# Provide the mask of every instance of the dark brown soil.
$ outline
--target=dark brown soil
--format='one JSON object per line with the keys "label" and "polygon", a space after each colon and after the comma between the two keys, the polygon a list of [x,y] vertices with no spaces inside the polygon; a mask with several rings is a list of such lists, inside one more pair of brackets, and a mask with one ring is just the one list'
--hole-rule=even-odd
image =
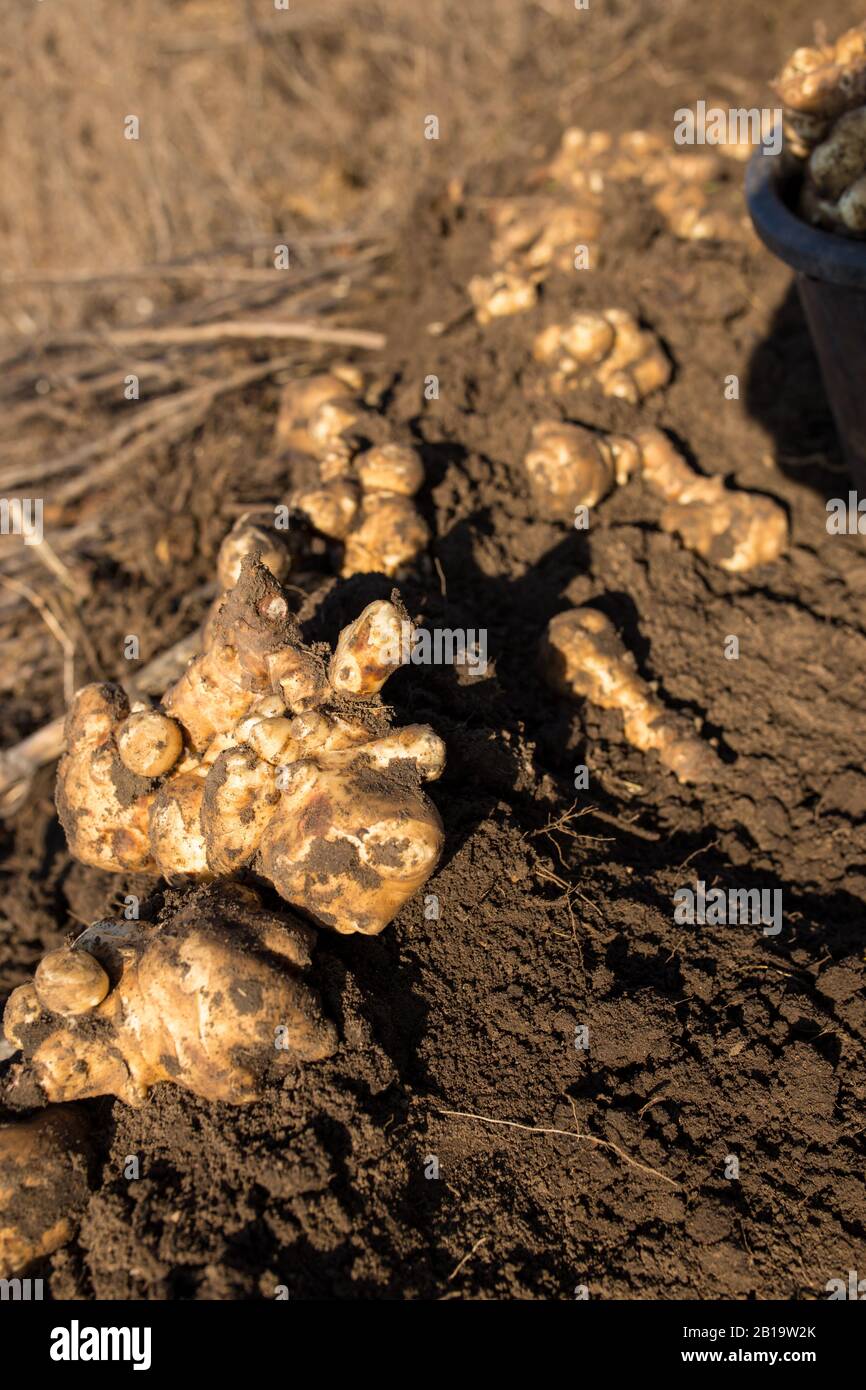
{"label": "dark brown soil", "polygon": [[[258,1298],[285,1284],[292,1298],[571,1298],[582,1284],[597,1298],[818,1298],[829,1279],[866,1264],[863,897],[866,892],[866,567],[862,538],[827,535],[825,501],[849,489],[790,274],[756,243],[690,245],[674,240],[636,187],[609,190],[602,269],[548,281],[538,309],[481,328],[464,316],[439,338],[426,325],[461,315],[468,277],[486,268],[489,234],[481,195],[512,191],[559,137],[553,124],[533,151],[480,168],[457,205],[438,182],[412,212],[392,265],[395,293],[378,311],[388,333],[386,414],[395,439],[421,446],[430,482],[422,502],[435,534],[432,562],[400,590],[410,611],[438,627],[486,628],[491,665],[484,679],[417,665],[397,674],[387,692],[402,722],[427,720],[448,740],[449,770],[433,792],[449,836],[442,864],[426,890],[439,898],[438,921],[415,899],[379,939],[320,936],[315,969],[343,1041],[332,1060],[300,1069],[264,1102],[238,1111],[159,1086],[143,1109],[91,1102],[102,1166],[77,1238],[45,1266],[55,1298]],[[709,567],[658,528],[659,502],[637,481],[599,505],[588,533],[569,530],[535,513],[520,466],[532,423],[551,411],[529,356],[533,332],[571,307],[630,307],[659,333],[676,367],[672,384],[637,410],[583,389],[553,401],[554,414],[605,429],[659,423],[702,468],[779,499],[790,511],[793,545],[779,563],[739,579]],[[276,395],[265,387],[217,413],[195,444],[149,466],[138,502],[145,543],[159,537],[163,513],[148,500],[171,480],[186,501],[172,517],[173,577],[128,557],[104,557],[89,615],[99,654],[116,671],[119,633],[141,631],[156,653],[205,613],[206,598],[177,605],[208,578],[232,502],[277,496],[284,479],[268,452]],[[552,614],[585,602],[608,613],[669,706],[693,718],[721,755],[717,785],[694,793],[622,742],[620,718],[554,697],[536,673],[538,640]],[[0,939],[5,986],[24,980],[43,949],[147,885],[88,872],[67,858],[47,772],[4,836],[4,911],[12,930]],[[691,100],[714,94],[709,73],[735,73],[758,102],[782,54],[807,37],[810,6],[798,1],[770,16],[743,2],[680,26],[667,59]],[[783,889],[784,927],[774,938],[754,926],[678,926],[672,894],[696,880],[725,888]],[[642,123],[669,129],[672,89],[641,69],[567,119],[620,131]],[[333,587],[305,627],[308,640],[327,640],[388,582],[369,577]],[[5,740],[53,713],[22,696],[3,719]],[[723,197],[735,211],[741,200],[737,165]],[[577,764],[589,765],[589,792],[574,792]],[[439,400],[423,399],[428,375],[440,377]],[[850,7],[829,5],[828,24],[849,19]],[[729,375],[740,378],[740,400],[723,398]],[[739,637],[739,660],[725,659],[728,636]],[[124,1176],[131,1155],[141,1160],[137,1182]]]}

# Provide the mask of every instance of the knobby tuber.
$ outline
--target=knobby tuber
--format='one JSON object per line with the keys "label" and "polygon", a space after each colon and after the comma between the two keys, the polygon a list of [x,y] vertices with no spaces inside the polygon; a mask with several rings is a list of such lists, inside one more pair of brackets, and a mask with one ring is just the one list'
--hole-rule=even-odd
{"label": "knobby tuber", "polygon": [[320,1060],[335,1051],[336,1031],[323,1014],[318,996],[303,979],[316,933],[296,918],[265,912],[255,892],[234,883],[203,887],[169,901],[158,921],[102,921],[86,929],[72,944],[53,951],[42,960],[33,981],[12,991],[2,1020],[6,1039],[25,1055],[16,1067],[10,1089],[33,1090],[50,1103],[108,1094],[138,1106],[155,1083],[171,1081],[207,1099],[242,1104],[256,1099],[273,1068],[294,1060]]}
{"label": "knobby tuber", "polygon": [[588,131],[575,126],[564,131],[559,149],[547,170],[548,176],[585,200],[600,203],[606,184],[636,181],[651,191],[653,204],[673,234],[682,240],[741,240],[749,234],[748,218],[731,215],[727,210],[713,206],[715,192],[722,188],[732,159],[740,161],[752,151],[748,145],[732,142],[713,151],[672,149],[669,138],[653,132],[637,130],[614,137],[605,131]]}
{"label": "knobby tuber", "polygon": [[490,275],[475,275],[468,283],[467,290],[473,305],[477,322],[484,326],[494,319],[513,315],[534,307],[538,297],[538,284],[541,277],[538,273],[528,274],[507,267]]}
{"label": "knobby tuber", "polygon": [[337,932],[379,933],[434,869],[443,841],[443,825],[420,785],[441,775],[445,746],[426,724],[391,731],[378,694],[390,673],[405,660],[404,615],[392,602],[375,601],[341,634],[328,667],[318,652],[304,645],[280,583],[254,554],[244,557],[238,583],[225,594],[210,625],[206,647],[162,698],[162,711],[131,711],[122,689],[94,684],[78,692],[67,720],[67,749],[58,769],[57,804],[73,855],[102,869],[159,872],[171,880],[226,877],[247,866],[267,879],[286,900]]}
{"label": "knobby tuber", "polygon": [[642,328],[633,315],[622,309],[613,308],[602,311],[584,311],[577,313],[566,325],[552,324],[536,336],[533,351],[536,360],[553,368],[551,384],[557,391],[573,380],[594,380],[606,396],[618,397],[636,406],[652,392],[667,384],[671,375],[671,364],[653,332]]}
{"label": "knobby tuber", "polygon": [[636,661],[620,639],[610,619],[594,608],[579,608],[562,613],[552,618],[542,645],[542,666],[549,683],[560,693],[584,698],[604,709],[618,711],[622,716],[625,741],[643,752],[655,751],[664,767],[675,774],[681,783],[702,783],[713,779],[717,771],[717,758],[713,749],[699,738],[689,720],[666,709],[637,671]]}
{"label": "knobby tuber", "polygon": [[716,191],[723,186],[732,160],[747,158],[751,147],[742,143],[720,146],[718,150],[687,151],[671,148],[669,137],[640,129],[614,137],[605,131],[589,131],[575,127],[565,130],[558,151],[548,165],[533,178],[558,187],[556,192],[493,200],[490,216],[494,228],[490,248],[494,272],[473,277],[467,288],[479,323],[485,324],[498,317],[522,312],[535,306],[539,286],[554,268],[565,272],[598,265],[603,248],[604,195],[606,187],[634,180],[650,192],[654,206],[674,235],[682,239],[740,240],[750,235],[749,220],[714,205]]}
{"label": "knobby tuber", "polygon": [[783,104],[787,154],[805,163],[800,200],[800,213],[813,224],[852,237],[866,236],[866,22],[844,32],[834,43],[795,50],[774,86]]}
{"label": "knobby tuber", "polygon": [[531,437],[531,447],[523,459],[534,500],[541,513],[556,519],[572,521],[577,507],[594,505],[608,495],[614,486],[625,482],[636,466],[637,445],[626,436],[595,432],[584,427],[555,420],[544,420],[535,425]]}
{"label": "knobby tuber", "polygon": [[89,1197],[88,1173],[90,1158],[87,1117],[78,1106],[54,1106],[0,1125],[0,1279],[21,1275],[33,1262],[54,1252],[71,1239],[76,1221]]}
{"label": "knobby tuber", "polygon": [[417,450],[393,442],[369,446],[364,431],[370,411],[358,397],[347,394],[346,381],[335,375],[329,374],[291,383],[284,392],[277,429],[277,446],[290,448],[300,455],[299,470],[307,480],[293,492],[290,501],[319,533],[343,544],[342,576],[375,571],[393,577],[408,567],[429,544],[430,533],[413,500],[424,481],[424,468]]}
{"label": "knobby tuber", "polygon": [[535,426],[524,462],[534,500],[539,509],[556,520],[573,521],[577,506],[592,506],[638,471],[665,503],[660,520],[663,530],[677,534],[686,547],[729,572],[739,573],[776,560],[786,549],[789,525],[784,509],[769,497],[727,488],[721,477],[699,475],[661,430],[649,427],[636,430],[631,436],[606,435],[559,421],[543,421]]}

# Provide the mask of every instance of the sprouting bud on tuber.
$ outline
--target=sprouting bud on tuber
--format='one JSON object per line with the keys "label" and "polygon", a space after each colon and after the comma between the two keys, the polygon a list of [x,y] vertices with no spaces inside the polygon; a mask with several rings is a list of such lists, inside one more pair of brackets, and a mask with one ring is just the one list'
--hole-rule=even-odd
{"label": "sprouting bud on tuber", "polygon": [[183,737],[180,725],[173,719],[156,709],[146,709],[132,712],[117,729],[116,740],[120,758],[126,768],[133,773],[146,778],[157,778],[163,776],[175,766],[183,752]]}
{"label": "sprouting bud on tuber", "polygon": [[593,608],[582,608],[561,613],[551,620],[542,647],[542,665],[546,676],[553,688],[564,694],[584,698],[603,709],[618,711],[622,716],[625,741],[642,751],[655,751],[664,767],[675,774],[681,784],[711,781],[717,770],[716,753],[697,736],[687,719],[666,709],[639,674],[633,655],[624,646],[609,618]]}
{"label": "sprouting bud on tuber", "polygon": [[34,987],[40,1004],[51,1011],[66,1016],[73,1016],[87,1012],[101,1003],[109,989],[108,976],[97,960],[86,952],[69,947],[63,947],[47,954],[38,965],[34,979]]}
{"label": "sprouting bud on tuber", "polygon": [[0,1125],[0,1280],[23,1275],[31,1264],[55,1252],[72,1238],[76,1222],[88,1200],[91,1147],[87,1114],[78,1106],[52,1106]]}
{"label": "sprouting bud on tuber", "polygon": [[318,1060],[332,1054],[336,1044],[335,1028],[323,1017],[318,997],[303,979],[315,935],[294,917],[265,912],[255,894],[230,884],[188,892],[179,902],[170,902],[158,922],[102,922],[84,932],[74,947],[103,963],[113,982],[108,994],[85,1014],[63,1015],[42,1004],[34,1010],[32,986],[23,985],[10,996],[3,1021],[6,1038],[24,1053],[17,1080],[34,1082],[48,1101],[68,1101],[111,1093],[133,1106],[142,1103],[151,1085],[170,1081],[210,1100],[241,1104],[258,1099],[270,1071],[290,1060]]}

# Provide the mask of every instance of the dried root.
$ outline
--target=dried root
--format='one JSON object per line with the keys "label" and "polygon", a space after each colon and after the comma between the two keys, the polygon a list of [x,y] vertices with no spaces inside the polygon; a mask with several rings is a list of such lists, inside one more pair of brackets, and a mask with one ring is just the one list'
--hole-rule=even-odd
{"label": "dried root", "polygon": [[601,311],[581,311],[566,325],[551,325],[536,336],[533,353],[536,360],[553,368],[551,385],[555,391],[567,385],[592,380],[599,385],[604,395],[623,399],[636,406],[649,394],[667,384],[671,375],[671,364],[654,333],[641,327],[633,315],[621,308]]}
{"label": "dried root", "polygon": [[712,748],[698,737],[689,721],[665,708],[638,672],[634,657],[625,647],[608,617],[593,608],[581,608],[562,613],[551,619],[542,648],[542,666],[548,681],[558,692],[587,699],[604,709],[621,712],[625,741],[643,752],[656,751],[662,765],[684,783],[710,782],[717,773],[717,758]]}
{"label": "dried root", "polygon": [[171,1081],[207,1099],[242,1104],[257,1099],[272,1068],[293,1060],[319,1060],[334,1052],[336,1031],[323,1016],[318,996],[304,981],[315,933],[298,920],[265,912],[253,891],[231,884],[196,891],[165,911],[159,922],[104,921],[89,928],[71,945],[52,952],[42,960],[33,981],[14,990],[8,1001],[2,1023],[7,1041],[25,1054],[11,1085],[33,1088],[49,1103],[109,1094],[137,1106],[157,1082]]}
{"label": "dried root", "polygon": [[812,224],[853,237],[866,236],[866,22],[843,33],[834,43],[795,50],[774,86],[784,107],[786,151],[806,163],[800,202],[801,215]]}
{"label": "dried root", "polygon": [[53,1253],[71,1239],[76,1221],[89,1197],[89,1146],[87,1117],[78,1107],[47,1108],[28,1117],[0,1124],[0,1279],[21,1276],[33,1262]]}
{"label": "dried root", "polygon": [[662,431],[652,428],[639,429],[631,436],[605,435],[557,421],[544,421],[534,427],[530,449],[524,460],[534,501],[544,513],[554,519],[572,522],[576,506],[594,506],[616,485],[622,485],[636,471],[665,502],[661,517],[662,530],[678,535],[686,547],[729,572],[739,573],[776,560],[788,545],[788,523],[784,509],[771,499],[749,492],[727,489],[721,477],[698,475]]}
{"label": "dried root", "polygon": [[319,922],[341,932],[379,933],[434,869],[443,841],[442,823],[420,784],[441,775],[445,746],[427,725],[392,731],[376,698],[390,673],[404,661],[405,616],[391,602],[373,602],[341,635],[329,666],[303,642],[280,585],[254,554],[243,559],[239,581],[223,597],[209,630],[208,645],[163,697],[162,710],[131,710],[120,688],[95,684],[78,692],[67,721],[67,750],[58,768],[57,805],[72,853],[84,862],[108,870],[158,872],[169,878],[224,878],[247,866],[267,878],[284,898]]}
{"label": "dried root", "polygon": [[360,400],[346,395],[346,383],[337,376],[327,375],[289,384],[284,394],[277,429],[277,443],[306,453],[307,482],[296,490],[290,500],[318,532],[343,544],[342,576],[375,571],[393,577],[405,570],[429,544],[429,530],[413,500],[425,480],[422,460],[415,449],[391,443],[368,447],[365,438],[365,421],[369,412]]}

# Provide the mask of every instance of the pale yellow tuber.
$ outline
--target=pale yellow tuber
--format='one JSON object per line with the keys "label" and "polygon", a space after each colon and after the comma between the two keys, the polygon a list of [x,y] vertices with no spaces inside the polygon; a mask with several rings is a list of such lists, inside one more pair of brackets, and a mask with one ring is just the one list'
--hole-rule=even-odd
{"label": "pale yellow tuber", "polygon": [[739,573],[776,560],[785,551],[788,540],[788,520],[784,509],[772,499],[754,493],[726,488],[722,477],[698,475],[661,430],[651,428],[637,430],[633,437],[640,451],[642,477],[667,503],[661,515],[662,528],[679,536],[685,546],[728,572]]}
{"label": "pale yellow tuber", "polygon": [[542,666],[549,683],[561,693],[586,699],[603,709],[617,711],[622,715],[625,741],[643,752],[655,751],[663,767],[674,773],[681,783],[699,783],[711,780],[718,773],[717,758],[713,749],[699,738],[689,720],[666,709],[639,674],[634,657],[624,646],[609,618],[590,607],[564,612],[551,619],[542,647]]}
{"label": "pale yellow tuber", "polygon": [[571,127],[564,132],[559,149],[547,169],[548,176],[582,198],[599,206],[606,186],[634,180],[651,192],[653,204],[675,236],[689,240],[717,239],[738,240],[749,234],[748,219],[717,205],[718,192],[724,189],[731,159],[738,160],[751,151],[733,143],[710,150],[682,150],[671,145],[670,139],[654,132],[637,130],[613,137],[607,132]]}
{"label": "pale yellow tuber", "polygon": [[0,1125],[0,1279],[22,1276],[34,1262],[53,1253],[71,1239],[77,1221],[89,1198],[90,1139],[87,1116],[79,1106],[52,1106]]}
{"label": "pale yellow tuber", "polygon": [[557,391],[574,382],[596,381],[605,396],[617,397],[636,405],[654,391],[667,384],[671,375],[671,364],[654,333],[641,327],[633,315],[622,309],[609,309],[602,311],[580,311],[567,323],[550,325],[536,336],[533,351],[536,360],[552,368],[551,386]]}
{"label": "pale yellow tuber", "polygon": [[243,1105],[259,1097],[267,1077],[290,1060],[319,1060],[333,1053],[336,1045],[336,1031],[322,1014],[320,1000],[303,977],[310,964],[315,932],[295,918],[266,912],[252,891],[230,884],[193,891],[168,904],[157,923],[105,921],[88,928],[65,953],[90,957],[112,983],[97,1003],[83,974],[80,999],[58,1012],[54,994],[44,995],[39,976],[12,992],[2,1021],[7,1040],[24,1054],[11,1084],[35,1085],[47,1101],[68,1101],[111,1093],[133,1106],[142,1103],[150,1086],[169,1081],[208,1099]]}
{"label": "pale yellow tuber", "polygon": [[153,795],[149,783],[130,772],[121,759],[115,737],[130,714],[127,696],[118,686],[89,685],[77,694],[65,723],[66,752],[59,762],[57,786],[57,809],[73,855],[85,863],[111,871],[146,871],[154,868],[148,833],[148,815]]}
{"label": "pale yellow tuber", "polygon": [[800,214],[814,225],[852,237],[866,236],[866,23],[862,23],[843,33],[835,42],[795,50],[774,86],[783,104],[787,154],[806,162],[800,198]]}
{"label": "pale yellow tuber", "polygon": [[581,426],[553,420],[538,422],[532,431],[531,446],[524,459],[533,499],[541,515],[556,520],[573,521],[576,507],[592,507],[628,476],[627,462],[637,448],[627,437],[594,432]]}
{"label": "pale yellow tuber", "polygon": [[377,572],[393,577],[410,565],[430,542],[429,530],[412,499],[424,481],[423,465],[417,451],[406,446],[387,444],[367,449],[347,459],[339,475],[328,477],[321,475],[318,482],[295,493],[291,501],[316,530],[344,545],[341,572],[345,578],[358,573]]}
{"label": "pale yellow tuber", "polygon": [[[340,635],[330,665],[303,643],[279,583],[254,554],[244,559],[237,584],[222,598],[210,643],[163,699],[181,731],[186,752],[166,776],[150,781],[127,772],[114,748],[126,712],[123,694],[111,687],[87,687],[77,696],[69,722],[69,746],[58,775],[58,802],[73,854],[98,867],[157,870],[170,879],[222,878],[248,867],[272,882],[282,896],[320,922],[341,931],[380,931],[432,872],[444,841],[441,820],[420,786],[443,771],[445,745],[426,725],[390,732],[378,695],[389,675],[407,661],[411,624],[394,602],[374,601]],[[123,801],[105,791],[104,766],[113,757],[124,776]],[[83,715],[96,709],[103,712],[92,730]],[[118,838],[126,851],[123,863],[118,858]]]}
{"label": "pale yellow tuber", "polygon": [[469,282],[467,289],[479,324],[486,325],[494,319],[513,315],[534,307],[538,297],[538,277],[511,270],[499,270],[488,276],[476,275]]}
{"label": "pale yellow tuber", "polygon": [[775,560],[784,552],[788,541],[788,521],[785,509],[771,498],[726,487],[722,477],[699,475],[660,429],[641,427],[630,436],[608,435],[558,421],[543,421],[533,428],[530,451],[523,457],[532,495],[540,513],[554,520],[573,522],[577,506],[591,506],[638,472],[665,503],[660,520],[662,530],[678,535],[685,546],[728,572],[740,573]]}

